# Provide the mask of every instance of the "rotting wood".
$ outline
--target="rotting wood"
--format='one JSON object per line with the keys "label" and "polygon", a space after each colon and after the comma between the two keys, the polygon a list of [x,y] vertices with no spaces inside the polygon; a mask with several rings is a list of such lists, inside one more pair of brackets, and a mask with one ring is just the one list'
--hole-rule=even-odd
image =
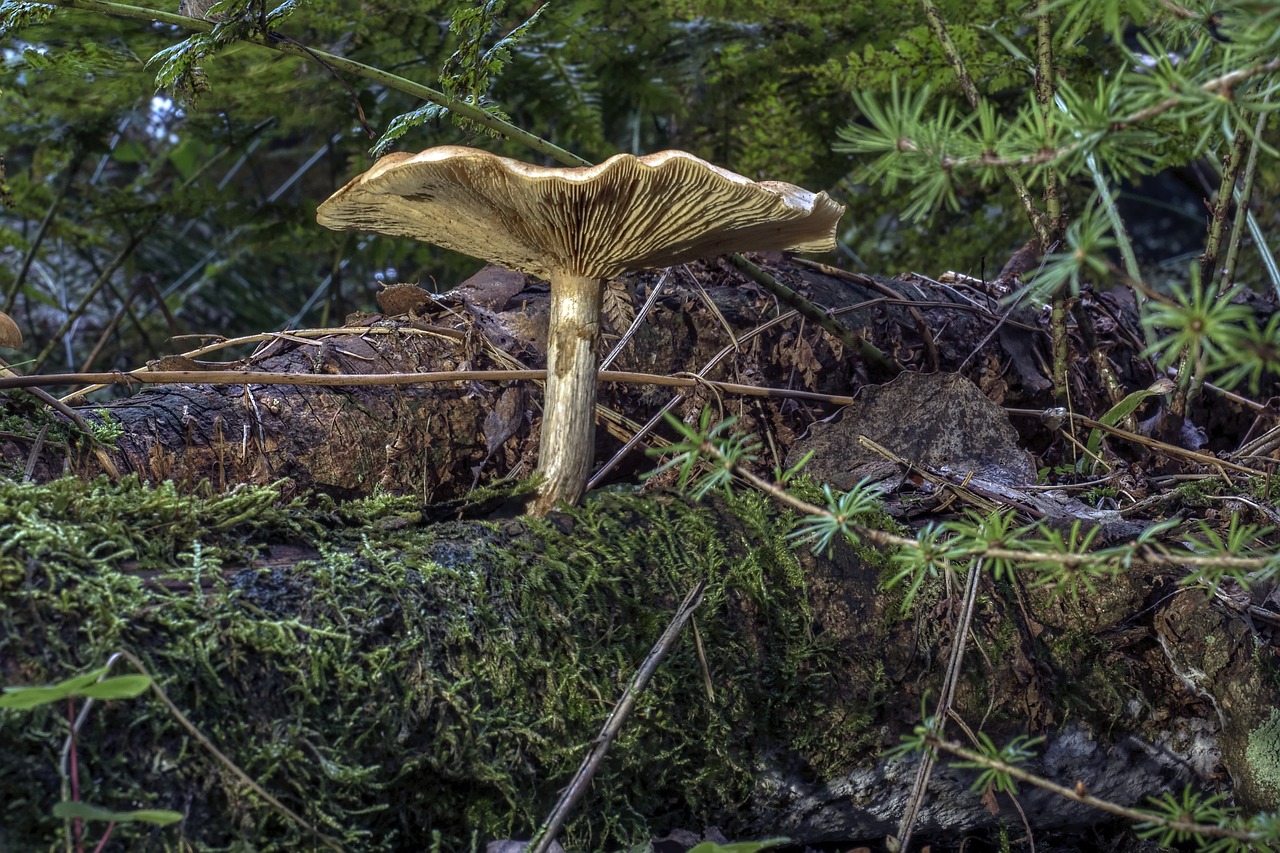
{"label": "rotting wood", "polygon": [[[192,384],[144,389],[128,399],[79,407],[84,419],[98,424],[107,416],[120,428],[110,459],[121,473],[137,472],[150,481],[171,478],[191,484],[207,478],[219,486],[290,479],[298,487],[350,498],[380,489],[441,501],[459,496],[477,479],[475,469],[486,457],[483,423],[505,385],[485,381],[429,387],[316,388],[254,385],[251,379],[239,387]],[[532,289],[511,296],[501,311],[454,303],[435,315],[398,322],[451,334],[345,334],[310,342],[283,335],[246,369],[297,374],[380,374],[544,366],[546,295]],[[775,300],[732,272],[714,265],[699,267],[699,276],[737,336],[750,344],[720,361],[707,378],[850,397],[863,382],[884,380],[830,336],[799,318],[750,334],[780,312]],[[841,322],[906,364],[918,364],[923,351],[916,311],[930,321],[944,369],[968,356],[973,332],[990,322],[974,304],[926,283],[888,282],[871,287],[777,261],[770,273],[835,312]],[[729,341],[719,325],[699,321],[705,309],[684,290],[670,288],[612,367],[654,373],[696,373]],[[808,424],[831,413],[831,407],[774,400],[751,408],[708,388],[686,394],[676,414],[686,418],[709,402],[741,416],[743,429],[771,433],[781,455]],[[532,471],[539,435],[541,390],[530,383],[524,396],[531,408],[512,438],[488,462],[481,479]],[[599,402],[625,420],[642,423],[672,397],[672,390],[604,383]],[[1046,403],[1040,394],[1005,381],[996,399],[1032,407]],[[608,457],[630,434],[607,421],[597,444],[596,460]],[[0,462],[25,465],[32,446],[18,436],[0,443]],[[44,480],[63,472],[67,457],[50,448],[38,460],[34,476]],[[995,345],[973,372],[979,379],[1005,358]],[[72,456],[72,468],[88,476],[100,469],[92,458]],[[623,476],[648,463],[635,453]],[[899,305],[882,292],[886,286],[905,294]],[[629,277],[631,288],[654,280],[650,274]],[[1037,333],[1016,330],[1034,347]],[[606,342],[626,330],[606,329]],[[371,316],[361,322],[395,326]]]}

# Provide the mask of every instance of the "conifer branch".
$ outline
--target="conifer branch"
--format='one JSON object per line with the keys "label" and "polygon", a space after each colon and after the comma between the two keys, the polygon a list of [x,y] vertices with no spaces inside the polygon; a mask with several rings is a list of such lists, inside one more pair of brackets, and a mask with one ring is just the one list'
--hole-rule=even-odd
{"label": "conifer branch", "polygon": [[1218,826],[1181,819],[1169,819],[1154,811],[1131,808],[1091,795],[1082,783],[1067,787],[1038,776],[1013,764],[992,757],[929,733],[924,739],[925,746],[954,755],[964,761],[966,766],[985,767],[1017,780],[1044,789],[1064,798],[1140,824],[1155,825],[1172,831],[1206,838],[1231,839],[1247,843],[1254,843],[1274,840],[1267,835],[1232,826]]}
{"label": "conifer branch", "polygon": [[[1089,141],[1085,137],[1066,145],[1018,157],[1008,158],[989,152],[969,157],[943,156],[940,161],[944,168],[970,167],[989,168],[1034,166],[1048,164],[1079,150]],[[1280,70],[1280,56],[1269,61],[1243,69],[1239,69],[1207,81],[1198,87],[1201,92],[1226,97],[1239,84],[1251,78]],[[1107,129],[1113,133],[1138,126],[1167,112],[1184,103],[1184,98],[1170,97],[1155,104],[1133,112],[1111,122]],[[903,147],[916,145],[912,139],[905,139],[900,142]]]}
{"label": "conifer branch", "polygon": [[[435,104],[513,141],[521,143],[565,165],[572,166],[590,166],[590,162],[473,105],[450,97],[442,92],[391,73],[353,60],[268,34],[255,34],[242,37],[241,41],[298,58],[319,60],[333,69],[351,74]],[[101,0],[48,0],[49,5],[175,26],[206,33],[213,32],[216,23],[161,11]]]}
{"label": "conifer branch", "polygon": [[[970,106],[975,112],[979,110],[982,98],[959,51],[950,36],[940,11],[933,0],[921,0],[929,26],[954,72],[961,90]],[[1042,252],[1047,251],[1052,240],[1050,230],[1022,176],[1012,166],[1004,171],[1038,238]]]}
{"label": "conifer branch", "polygon": [[[729,474],[811,520],[809,528],[826,536],[798,536],[803,541],[828,542],[836,535],[882,548],[913,552],[926,562],[945,567],[956,560],[982,560],[1024,567],[1054,566],[1062,573],[1093,570],[1121,570],[1136,561],[1201,572],[1222,571],[1238,574],[1257,572],[1268,574],[1280,569],[1276,556],[1243,555],[1220,549],[1192,550],[1168,547],[1153,537],[1163,526],[1155,525],[1132,542],[1099,551],[1040,548],[1046,540],[1036,539],[1037,525],[1011,531],[1008,539],[997,541],[990,536],[966,536],[957,525],[944,525],[942,529],[954,529],[944,557],[931,550],[933,543],[921,533],[914,537],[870,527],[857,517],[876,505],[871,487],[859,483],[842,498],[828,489],[825,508],[796,496],[786,489],[787,475],[775,483],[752,472],[737,461],[744,458],[738,437],[723,435],[732,420],[707,429],[706,418],[701,429],[685,425],[668,415],[667,421],[689,440],[654,451],[677,455],[658,470],[680,467],[682,473],[693,471],[699,461],[707,463],[713,481],[727,484]],[[1222,461],[1236,471],[1243,467]],[[692,485],[685,478],[681,485]]]}

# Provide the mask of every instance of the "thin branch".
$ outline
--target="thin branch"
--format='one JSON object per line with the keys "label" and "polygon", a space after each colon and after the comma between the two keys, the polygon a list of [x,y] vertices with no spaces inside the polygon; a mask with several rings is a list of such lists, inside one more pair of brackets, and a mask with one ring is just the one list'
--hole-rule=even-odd
{"label": "thin branch", "polygon": [[627,329],[601,361],[600,366],[601,370],[607,369],[612,362],[618,357],[638,330],[643,327],[646,319],[656,302],[671,274],[671,268],[665,268],[657,282],[649,286],[649,291],[645,302]]}
{"label": "thin branch", "polygon": [[[1230,146],[1223,156],[1220,172],[1220,183],[1216,199],[1210,210],[1211,214],[1205,250],[1200,259],[1201,279],[1207,288],[1217,277],[1217,262],[1223,238],[1227,231],[1228,214],[1235,200],[1235,191],[1245,155],[1245,147],[1250,137],[1243,123],[1237,128]],[[1223,293],[1228,286],[1224,278],[1219,294]]]}
{"label": "thin branch", "polygon": [[[684,399],[685,393],[681,392],[674,395],[638,430],[625,443],[612,457],[593,474],[587,485],[588,490],[597,487],[609,472],[662,422],[664,415]],[[800,317],[799,311],[793,310],[776,316],[745,333],[716,353],[691,375],[683,374],[688,378],[705,381],[706,385],[717,386],[716,382],[705,379],[706,374],[726,358],[752,339],[771,329]],[[829,311],[832,316],[867,308],[874,304],[900,304],[905,305],[926,304],[903,299],[876,299],[862,302]],[[846,405],[852,401],[852,397],[832,395],[826,402],[835,405]],[[851,276],[856,280],[869,286],[878,283],[869,277],[837,271],[843,275]],[[937,303],[935,307],[948,307],[954,303]],[[956,305],[967,309],[973,307]]]}
{"label": "thin branch", "polygon": [[[467,370],[420,373],[357,374],[351,375],[285,373],[281,372],[250,372],[231,370],[190,370],[78,373],[0,376],[0,389],[82,384],[91,383],[101,386],[126,384],[285,385],[357,387],[427,384],[446,382],[545,380],[546,370]],[[710,384],[727,392],[752,396],[786,398],[845,405],[851,403],[853,397],[708,380],[698,378],[617,371],[600,371],[598,381],[685,387]]]}
{"label": "thin branch", "polygon": [[[88,424],[79,413],[64,402],[50,395],[38,386],[25,386],[31,394],[44,403],[65,416],[75,424],[85,435],[92,437],[93,433]],[[0,378],[17,377],[21,375],[13,373],[5,359],[0,358]]]}
{"label": "thin branch", "polygon": [[116,653],[124,657],[142,674],[150,679],[150,688],[179,724],[184,728],[220,763],[246,786],[284,815],[316,837],[321,844],[334,851],[343,851],[342,846],[321,832],[271,794],[220,751],[182,712],[159,685],[139,658],[127,650],[121,649]]}
{"label": "thin branch", "polygon": [[[827,509],[794,496],[781,485],[765,479],[734,463],[731,468],[733,474],[778,502],[802,514],[827,519],[858,539],[882,548],[918,549],[921,543],[916,539],[869,527],[851,518],[836,515]],[[1206,554],[1171,550],[1159,543],[1146,543],[1133,549],[1129,559],[1182,568],[1233,569],[1243,571],[1265,570],[1273,567],[1274,559],[1265,557],[1241,557],[1226,553]],[[1105,565],[1108,561],[1088,552],[1069,552],[1024,550],[984,545],[956,552],[955,558],[1005,560],[1031,564],[1056,564],[1066,569]],[[725,458],[714,444],[707,442],[699,449],[724,464]],[[1071,415],[1079,420],[1103,426],[1087,418]],[[1263,472],[1242,469],[1257,476],[1263,476]]]}
{"label": "thin branch", "polygon": [[1058,405],[1066,407],[1069,403],[1069,390],[1068,373],[1070,362],[1070,342],[1067,321],[1068,309],[1067,305],[1068,295],[1058,291],[1052,299],[1049,323],[1051,338],[1051,373],[1054,396]]}
{"label": "thin branch", "polygon": [[950,36],[941,12],[933,0],[921,0],[928,25],[939,45],[958,82],[960,89],[966,100],[974,111],[978,110],[982,97],[968,71],[963,58]]}
{"label": "thin branch", "polygon": [[[80,319],[90,303],[102,289],[110,278],[142,241],[143,235],[132,236],[128,242],[107,265],[73,309],[69,311],[61,326],[51,337],[48,343],[35,360],[33,369],[37,370],[46,363],[58,346],[63,343],[73,324]],[[154,222],[146,230],[154,226]]]}
{"label": "thin branch", "polygon": [[[933,0],[921,0],[929,27],[955,74],[961,90],[970,106],[976,112],[979,108],[982,97],[968,72],[962,56],[950,36],[940,11]],[[1006,176],[1013,188],[1044,251],[1053,241],[1049,226],[1021,175],[1011,166],[1006,169]],[[947,158],[943,158],[943,167],[948,169]]]}
{"label": "thin branch", "polygon": [[[1049,138],[1053,138],[1054,101],[1056,88],[1052,49],[1053,23],[1048,11],[1048,0],[1036,0],[1036,64],[1034,78],[1035,97]],[[1060,238],[1064,229],[1064,220],[1060,181],[1056,170],[1049,166],[1045,171],[1045,187],[1046,221],[1042,241],[1042,252],[1049,252],[1049,246]]]}
{"label": "thin branch", "polygon": [[814,322],[850,349],[857,352],[866,361],[895,376],[905,369],[897,360],[881,351],[868,341],[841,324],[827,311],[784,285],[757,265],[738,254],[726,255],[729,263],[793,308],[802,316]]}
{"label": "thin branch", "polygon": [[[937,736],[942,735],[946,721],[952,713],[956,687],[959,680],[966,642],[970,632],[982,570],[983,559],[979,558],[969,566],[965,594],[960,612],[957,616],[952,639],[952,647],[935,713]],[[927,786],[936,758],[936,752],[929,750],[922,754],[908,802],[898,826],[897,850],[908,851],[914,826],[927,793]]]}
{"label": "thin branch", "polygon": [[[158,371],[139,370],[132,372],[46,374],[33,376],[11,375],[0,376],[0,389],[96,383],[101,385],[124,384],[198,384],[346,386],[412,385],[444,382],[545,380],[545,370],[483,370],[347,375],[200,370]],[[848,406],[854,399],[850,396],[729,383],[684,375],[674,376],[616,371],[600,371],[599,381],[682,387],[710,385],[726,392],[750,396],[805,400]],[[1073,413],[1067,413],[1067,417],[1091,429],[1099,429],[1113,436],[1214,467],[1223,472],[1232,471],[1249,476],[1265,477],[1265,472],[1226,460],[1178,447]],[[1005,409],[1010,414],[1043,417],[1043,410]]]}
{"label": "thin branch", "polygon": [[[1228,245],[1227,255],[1222,266],[1222,273],[1218,290],[1219,295],[1225,294],[1232,286],[1237,266],[1238,257],[1246,224],[1251,216],[1250,203],[1252,198],[1263,131],[1269,116],[1267,110],[1259,110],[1251,141],[1249,153],[1242,175],[1241,185],[1239,189],[1232,187],[1236,206],[1236,215]],[[1272,92],[1268,91],[1264,96],[1264,104],[1270,101]],[[1269,251],[1264,240],[1260,248],[1264,253]]]}
{"label": "thin branch", "polygon": [[929,735],[925,740],[927,745],[981,766],[990,768],[1018,780],[1052,792],[1066,799],[1139,823],[1153,824],[1178,832],[1192,834],[1207,838],[1230,838],[1245,842],[1258,842],[1268,840],[1262,834],[1246,830],[1203,824],[1180,820],[1170,820],[1152,812],[1130,808],[1090,795],[1084,785],[1079,783],[1071,788],[1052,782],[1014,765],[994,759],[953,742]]}
{"label": "thin branch", "polygon": [[44,216],[30,242],[21,266],[8,291],[5,296],[2,310],[6,313],[11,313],[39,249],[57,211],[70,188],[75,174],[78,170],[82,155],[78,150],[66,168],[64,179],[46,211]]}
{"label": "thin branch", "polygon": [[[1101,207],[1110,222],[1112,235],[1123,260],[1127,276],[1126,283],[1132,291],[1140,319],[1147,317],[1149,298],[1146,294],[1147,288],[1133,284],[1142,282],[1142,275],[1130,237],[1115,201],[1106,177],[1098,166],[1095,154],[1091,151],[1084,160],[1093,180]],[[1156,342],[1155,330],[1147,323],[1140,323],[1146,346],[1150,349]]]}
{"label": "thin branch", "polygon": [[546,853],[572,810],[585,794],[606,753],[622,729],[633,708],[637,698],[644,690],[660,664],[673,646],[681,631],[701,602],[707,581],[703,578],[686,596],[662,634],[643,661],[595,740],[595,745],[583,762],[554,809],[535,836],[536,840],[530,847],[530,853]]}

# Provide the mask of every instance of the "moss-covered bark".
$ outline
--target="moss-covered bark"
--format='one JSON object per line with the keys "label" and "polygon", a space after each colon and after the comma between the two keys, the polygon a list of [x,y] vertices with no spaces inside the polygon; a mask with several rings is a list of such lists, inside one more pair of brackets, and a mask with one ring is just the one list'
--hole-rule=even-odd
{"label": "moss-covered bark", "polygon": [[[879,587],[888,565],[878,552],[838,548],[830,559],[791,550],[784,538],[792,523],[756,494],[693,505],[673,496],[593,492],[583,508],[545,520],[431,521],[432,510],[403,497],[341,503],[283,503],[274,488],[182,493],[174,487],[66,479],[43,485],[0,483],[0,675],[6,685],[54,682],[101,665],[118,648],[138,654],[178,706],[250,776],[330,836],[357,850],[468,849],[493,838],[527,837],[553,804],[634,671],[685,592],[705,577],[706,597],[695,617],[706,658],[705,672],[688,633],[660,669],[567,831],[568,849],[617,849],[674,828],[718,825],[733,838],[785,833],[807,841],[888,831],[911,769],[880,758],[917,720],[922,697],[937,689],[950,631],[941,583],[923,591],[910,614]],[[1035,768],[1129,801],[1220,772],[1201,747],[1212,735],[1215,707],[1190,707],[1178,673],[1161,664],[1162,610],[1141,616],[1167,597],[1160,576],[1135,570],[1101,608],[986,585],[956,706],[961,717],[1000,741],[1020,732],[1064,732]],[[78,739],[83,799],[109,808],[171,808],[187,816],[176,829],[117,828],[120,850],[188,843],[196,849],[312,850],[315,840],[241,786],[150,695],[96,705]],[[61,794],[56,762],[66,733],[65,707],[0,713],[0,848],[20,850],[51,845],[61,829],[48,813]],[[996,823],[964,773],[945,770],[936,776],[926,832]],[[1034,826],[1089,819],[1026,789],[1020,803]],[[1271,666],[1259,660],[1248,684],[1274,685]],[[1251,734],[1250,754],[1267,753],[1270,744]],[[1246,734],[1259,726],[1242,717],[1232,725]]]}
{"label": "moss-covered bark", "polygon": [[[247,490],[223,497],[180,495],[172,489],[63,480],[43,487],[0,485],[0,512],[7,533],[0,558],[0,664],[7,684],[53,681],[100,664],[118,647],[141,656],[179,707],[245,770],[305,817],[358,849],[467,849],[473,839],[527,835],[557,795],[676,602],[701,577],[711,580],[698,619],[716,698],[709,700],[691,640],[683,641],[661,670],[613,751],[568,837],[577,848],[616,846],[662,826],[719,820],[748,796],[757,757],[771,748],[790,749],[834,674],[809,636],[804,580],[758,498],[741,500],[724,516],[674,500],[606,496],[560,522],[454,522],[423,526],[411,500],[376,500],[317,511],[275,506],[271,490]],[[99,704],[79,737],[84,799],[112,807],[170,807],[188,815],[180,834],[201,846],[251,841],[256,849],[298,849],[311,841],[218,768],[152,698]],[[47,813],[60,796],[54,767],[65,730],[63,707],[0,714],[0,783],[5,843],[20,848],[50,842],[58,829]]]}

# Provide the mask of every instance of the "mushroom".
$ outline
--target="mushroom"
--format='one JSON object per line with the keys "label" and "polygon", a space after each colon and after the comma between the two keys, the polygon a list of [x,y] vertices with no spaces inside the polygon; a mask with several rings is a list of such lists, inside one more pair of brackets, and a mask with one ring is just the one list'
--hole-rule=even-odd
{"label": "mushroom", "polygon": [[20,329],[10,316],[0,311],[0,347],[17,348],[21,347],[23,339]]}
{"label": "mushroom", "polygon": [[835,227],[845,208],[825,195],[780,182],[755,182],[677,150],[641,156],[618,155],[592,168],[539,167],[467,147],[440,146],[416,154],[392,153],[320,204],[316,221],[330,229],[370,231],[425,241],[549,280],[551,301],[547,353],[547,373],[538,470],[544,475],[544,486],[529,511],[542,516],[557,502],[575,503],[584,489],[593,459],[595,406],[602,295],[605,281],[628,271],[668,266],[735,251],[787,250],[817,252],[833,250]]}

